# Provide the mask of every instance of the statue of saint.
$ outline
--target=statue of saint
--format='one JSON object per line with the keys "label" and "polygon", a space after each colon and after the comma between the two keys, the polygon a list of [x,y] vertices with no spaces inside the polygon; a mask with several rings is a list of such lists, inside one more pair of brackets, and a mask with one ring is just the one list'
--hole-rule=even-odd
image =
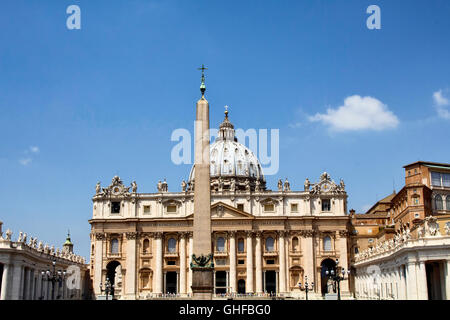
{"label": "statue of saint", "polygon": [[186,190],[187,185],[184,179],[181,184],[182,190],[184,193]]}
{"label": "statue of saint", "polygon": [[23,233],[21,230],[19,233],[18,242],[22,242],[23,237]]}
{"label": "statue of saint", "polygon": [[9,229],[8,228],[5,234],[6,235],[6,239],[7,241],[11,241],[12,231]]}
{"label": "statue of saint", "polygon": [[308,178],[306,178],[304,184],[304,191],[309,191],[310,187],[310,182]]}
{"label": "statue of saint", "polygon": [[234,178],[231,180],[231,184],[230,189],[233,193],[236,189],[236,182]]}
{"label": "statue of saint", "polygon": [[283,191],[283,184],[281,179],[279,179],[278,184],[278,191]]}
{"label": "statue of saint", "polygon": [[136,181],[133,181],[131,184],[133,194],[134,193],[138,192],[137,191],[137,185]]}
{"label": "statue of saint", "polygon": [[255,192],[259,192],[260,190],[260,181],[258,180],[256,180],[255,185]]}
{"label": "statue of saint", "polygon": [[96,194],[99,194],[101,191],[101,187],[100,182],[97,182],[96,187]]}
{"label": "statue of saint", "polygon": [[157,185],[157,189],[160,193],[162,190],[162,184],[160,180],[159,180]]}
{"label": "statue of saint", "polygon": [[290,184],[287,178],[285,180],[284,187],[284,191],[290,191]]}

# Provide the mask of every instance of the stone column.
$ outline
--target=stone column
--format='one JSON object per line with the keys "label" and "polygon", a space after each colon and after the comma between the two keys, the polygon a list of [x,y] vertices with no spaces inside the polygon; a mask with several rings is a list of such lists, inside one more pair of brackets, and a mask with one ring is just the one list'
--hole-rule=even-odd
{"label": "stone column", "polygon": [[421,300],[428,300],[428,296],[427,279],[426,275],[425,262],[420,260],[417,274],[418,294],[418,299]]}
{"label": "stone column", "polygon": [[163,268],[162,264],[163,260],[163,248],[162,243],[163,233],[161,232],[157,232],[156,234],[155,232],[156,250],[155,272],[155,276],[154,281],[155,281],[154,288],[155,288],[154,293],[158,294],[162,293],[163,277]]}
{"label": "stone column", "polygon": [[448,300],[450,300],[450,260],[447,260],[445,264],[446,271],[445,276],[445,289],[446,295],[445,299]]}
{"label": "stone column", "polygon": [[137,249],[136,240],[138,236],[138,232],[127,232],[126,235],[127,242],[126,263],[126,270],[125,289],[125,293],[126,299],[135,299],[137,291],[136,288],[136,267]]}
{"label": "stone column", "polygon": [[14,265],[13,271],[11,284],[12,286],[11,295],[11,299],[14,300],[19,300],[22,280],[23,275],[22,273],[23,267],[21,263],[17,262]]}
{"label": "stone column", "polygon": [[236,233],[235,231],[231,231],[230,233],[229,231],[230,247],[230,267],[229,278],[231,290],[231,293],[235,293],[237,292],[236,288],[236,277],[237,273],[236,266]]}
{"label": "stone column", "polygon": [[181,233],[180,238],[180,242],[179,247],[180,245],[180,270],[179,277],[180,275],[179,288],[179,292],[182,296],[186,294],[186,238],[187,234],[185,233]]}
{"label": "stone column", "polygon": [[407,285],[406,289],[407,297],[408,300],[417,300],[418,298],[417,278],[416,275],[416,263],[414,262],[408,262],[406,267],[407,273],[406,279]]}
{"label": "stone column", "polygon": [[94,261],[94,278],[93,289],[95,293],[95,295],[102,295],[101,291],[100,290],[100,283],[102,283],[103,258],[103,242],[106,238],[105,234],[103,233],[96,233],[95,235],[94,252],[95,250]]}
{"label": "stone column", "polygon": [[278,232],[279,238],[278,237],[279,247],[279,284],[280,282],[279,289],[280,293],[286,293],[286,264],[285,243],[285,231],[280,231]]}
{"label": "stone column", "polygon": [[262,233],[257,231],[256,236],[256,250],[255,254],[256,260],[256,293],[261,293],[263,292],[262,281],[262,250],[261,239]]}
{"label": "stone column", "polygon": [[2,283],[0,296],[0,300],[6,300],[8,291],[9,277],[9,273],[10,268],[9,264],[4,264],[3,266]]}
{"label": "stone column", "polygon": [[190,267],[191,263],[192,263],[193,245],[193,233],[191,232],[189,232],[189,265],[188,278],[189,276],[188,283],[188,293],[192,294],[192,287],[193,273],[191,268]]}
{"label": "stone column", "polygon": [[30,300],[34,300],[35,282],[35,270],[33,269],[34,270],[30,270],[30,279],[29,294],[28,299]]}
{"label": "stone column", "polygon": [[[339,232],[339,246],[340,254],[339,265],[347,272],[348,268],[347,253],[347,238],[348,234],[347,230],[342,230],[340,231]],[[340,284],[341,295],[342,294],[349,294],[349,276],[350,275],[346,274],[345,279],[347,280],[343,280]]]}
{"label": "stone column", "polygon": [[304,230],[300,232],[302,239],[302,249],[304,257],[303,261],[304,261],[305,274],[311,282],[315,283],[314,289],[313,287],[314,292],[319,292],[316,290],[321,288],[317,284],[319,283],[315,276],[314,268],[315,252],[314,254],[313,239],[314,234],[313,230]]}
{"label": "stone column", "polygon": [[246,272],[247,276],[246,279],[246,293],[252,293],[254,292],[253,285],[253,231],[248,231],[246,232],[247,238],[247,251]]}

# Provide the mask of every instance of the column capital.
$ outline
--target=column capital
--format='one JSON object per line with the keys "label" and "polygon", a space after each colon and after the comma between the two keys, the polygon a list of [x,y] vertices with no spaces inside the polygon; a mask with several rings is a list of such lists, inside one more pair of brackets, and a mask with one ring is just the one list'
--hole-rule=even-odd
{"label": "column capital", "polygon": [[286,237],[287,233],[285,230],[277,230],[277,233],[278,237],[282,238]]}
{"label": "column capital", "polygon": [[126,239],[129,240],[136,240],[138,237],[138,232],[126,232]]}
{"label": "column capital", "polygon": [[163,232],[154,232],[153,235],[155,239],[162,239],[163,237]]}
{"label": "column capital", "polygon": [[99,233],[95,233],[95,236],[96,240],[104,240],[106,239],[106,235],[105,233],[101,233],[97,232]]}
{"label": "column capital", "polygon": [[248,237],[253,237],[254,233],[254,231],[252,230],[249,230],[245,231],[245,233],[248,239]]}
{"label": "column capital", "polygon": [[229,230],[231,231],[227,231],[227,235],[228,239],[233,238],[235,238],[237,233],[237,231],[233,230]]}
{"label": "column capital", "polygon": [[263,234],[263,232],[261,231],[256,231],[255,234],[256,239],[257,238],[261,238]]}

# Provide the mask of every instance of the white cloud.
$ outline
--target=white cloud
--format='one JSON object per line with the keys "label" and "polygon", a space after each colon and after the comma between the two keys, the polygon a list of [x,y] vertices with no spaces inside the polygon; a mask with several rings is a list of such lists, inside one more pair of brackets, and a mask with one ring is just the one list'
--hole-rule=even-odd
{"label": "white cloud", "polygon": [[433,93],[433,98],[437,106],[445,106],[450,104],[449,100],[442,95],[442,89]]}
{"label": "white cloud", "polygon": [[446,107],[450,105],[450,103],[449,99],[443,96],[442,93],[442,89],[433,93],[433,98],[436,108],[438,115],[442,118],[446,119],[450,119],[450,112],[448,108]]}
{"label": "white cloud", "polygon": [[24,159],[20,159],[19,162],[21,165],[25,166],[29,165],[32,161],[32,159],[30,158],[26,158]]}
{"label": "white cloud", "polygon": [[326,114],[317,113],[316,115],[308,117],[310,121],[314,122],[319,121],[326,125],[328,125],[331,130],[338,131],[374,130],[379,131],[386,129],[396,128],[399,123],[397,116],[391,111],[389,110],[387,106],[377,99],[372,97],[362,97],[358,95],[348,96],[344,101],[344,105],[340,106],[336,109],[328,108]]}
{"label": "white cloud", "polygon": [[39,147],[35,146],[31,146],[30,149],[31,152],[34,153],[39,153],[40,150]]}

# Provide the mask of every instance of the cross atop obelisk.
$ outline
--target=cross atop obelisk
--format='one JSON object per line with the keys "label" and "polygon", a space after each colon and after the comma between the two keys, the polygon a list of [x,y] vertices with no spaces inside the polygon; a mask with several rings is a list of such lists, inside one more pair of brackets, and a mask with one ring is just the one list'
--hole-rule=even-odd
{"label": "cross atop obelisk", "polygon": [[210,147],[209,124],[209,106],[208,101],[204,98],[205,86],[204,70],[208,69],[203,66],[197,69],[202,71],[202,80],[200,88],[202,96],[197,102],[196,109],[195,134],[195,160],[194,167],[195,171],[194,180],[194,210],[193,233],[193,243],[192,262],[190,266],[192,270],[192,290],[194,299],[211,299],[214,287],[213,280],[213,273],[214,267],[213,254],[211,248],[211,210],[210,169],[210,160],[209,153]]}
{"label": "cross atop obelisk", "polygon": [[197,70],[201,70],[202,72],[201,83],[200,88],[202,95],[203,98],[204,94],[204,93],[206,89],[205,82],[205,78],[204,71],[209,69],[207,67],[206,69],[203,63],[202,66],[203,67],[197,68]]}

